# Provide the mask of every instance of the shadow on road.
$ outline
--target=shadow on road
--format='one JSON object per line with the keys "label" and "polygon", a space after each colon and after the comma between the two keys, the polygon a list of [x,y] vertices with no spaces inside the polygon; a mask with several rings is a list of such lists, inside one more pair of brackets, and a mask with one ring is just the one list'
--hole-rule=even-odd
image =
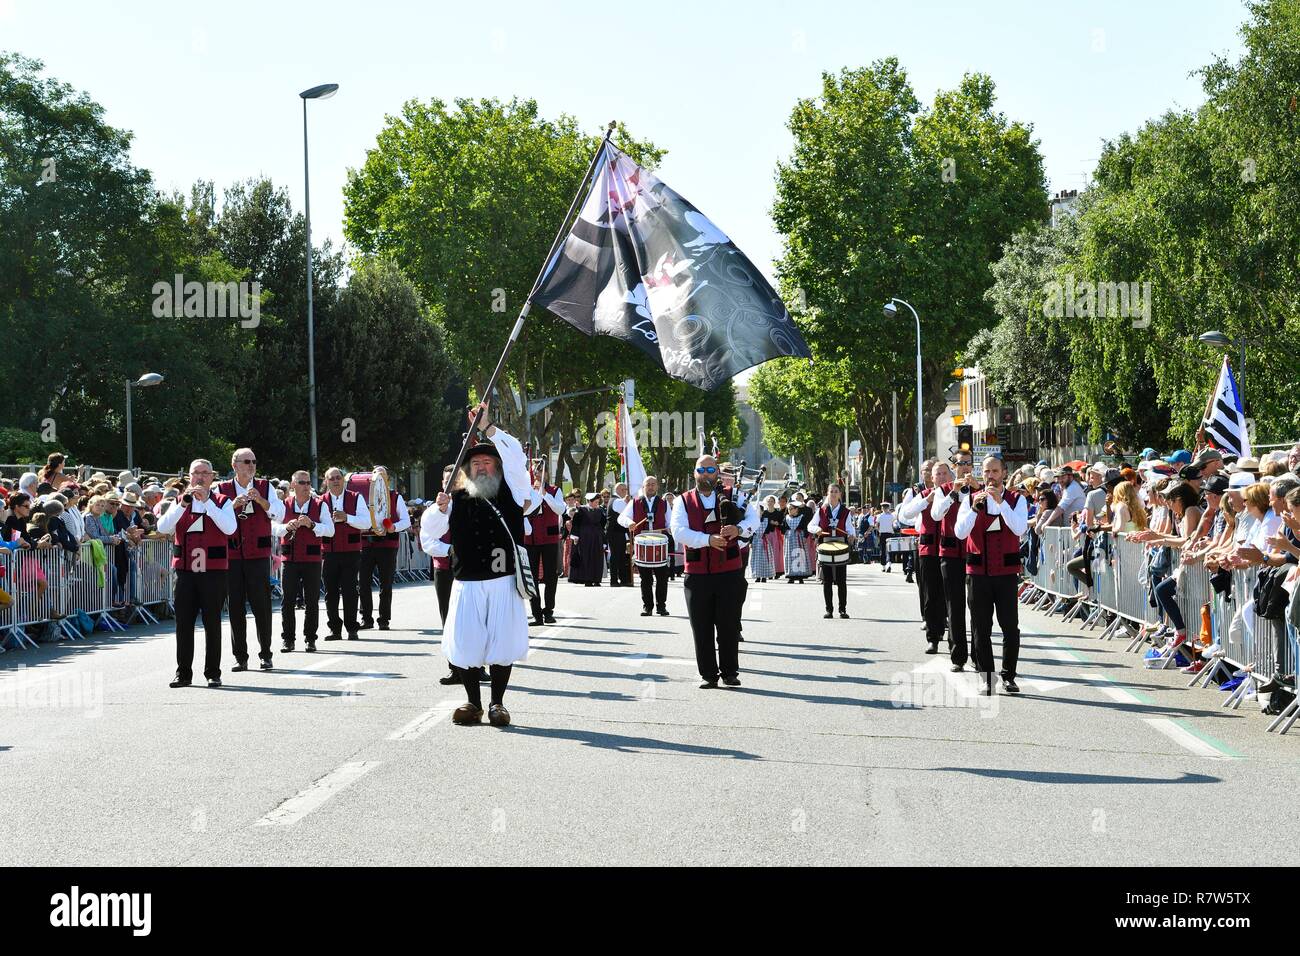
{"label": "shadow on road", "polygon": [[988,768],[956,767],[938,767],[933,770],[964,773],[982,777],[1019,780],[1026,782],[1053,784],[1098,784],[1113,785],[1136,784],[1202,784],[1223,782],[1221,778],[1205,774],[1183,772],[1179,777],[1162,778],[1064,772],[1017,770],[1003,770]]}
{"label": "shadow on road", "polygon": [[515,725],[507,729],[508,733],[526,736],[573,741],[586,746],[626,753],[641,753],[647,751],[655,751],[705,757],[723,757],[741,760],[762,760],[761,756],[743,751],[725,748],[687,744],[649,738],[570,729],[527,727]]}

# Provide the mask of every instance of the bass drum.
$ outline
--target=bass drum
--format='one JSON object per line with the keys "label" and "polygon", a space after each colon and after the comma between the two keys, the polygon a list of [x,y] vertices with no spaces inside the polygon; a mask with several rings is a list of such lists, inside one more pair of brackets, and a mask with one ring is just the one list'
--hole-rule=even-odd
{"label": "bass drum", "polygon": [[392,489],[391,479],[387,470],[381,467],[373,471],[352,473],[347,478],[347,489],[358,493],[367,505],[371,521],[371,531],[376,532],[383,529],[385,520],[392,522],[396,521],[396,515],[390,514],[390,493]]}

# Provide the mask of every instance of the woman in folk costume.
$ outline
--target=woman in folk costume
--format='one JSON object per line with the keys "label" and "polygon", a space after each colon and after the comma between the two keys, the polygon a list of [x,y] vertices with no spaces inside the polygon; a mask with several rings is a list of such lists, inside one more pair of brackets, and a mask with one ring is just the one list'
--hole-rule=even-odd
{"label": "woman in folk costume", "polygon": [[808,533],[807,529],[813,515],[813,509],[805,506],[805,500],[802,495],[795,495],[790,501],[784,518],[785,530],[785,555],[786,577],[789,583],[801,583],[816,572],[815,539]]}
{"label": "woman in folk costume", "polygon": [[781,529],[783,525],[780,512],[776,510],[776,499],[774,495],[768,495],[764,500],[760,509],[760,527],[752,545],[752,552],[750,569],[753,579],[758,582],[765,582],[777,574],[778,560],[783,564],[783,553],[784,543]]}
{"label": "woman in folk costume", "polygon": [[528,651],[528,608],[516,585],[517,546],[524,538],[524,513],[532,498],[526,455],[519,441],[488,423],[487,403],[483,403],[481,428],[488,441],[474,445],[468,451],[460,474],[455,477],[452,493],[439,492],[435,508],[426,511],[427,535],[435,541],[449,530],[453,581],[442,645],[447,660],[462,672],[468,701],[452,713],[455,724],[480,724],[483,713],[480,688],[474,669],[489,666],[492,695],[487,717],[494,726],[507,726],[511,719],[502,702],[514,662],[525,659]]}
{"label": "woman in folk costume", "polygon": [[578,508],[571,520],[571,533],[576,540],[572,548],[569,578],[570,582],[590,587],[599,587],[604,577],[605,569],[605,513],[599,509],[599,495],[593,492],[586,495],[584,503]]}

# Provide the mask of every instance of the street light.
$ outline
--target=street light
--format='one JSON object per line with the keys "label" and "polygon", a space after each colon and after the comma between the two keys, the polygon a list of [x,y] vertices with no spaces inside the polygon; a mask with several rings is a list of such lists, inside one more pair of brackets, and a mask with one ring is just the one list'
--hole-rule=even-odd
{"label": "street light", "polygon": [[334,95],[339,89],[339,84],[323,84],[304,91],[299,94],[303,102],[304,154],[304,198],[306,233],[307,295],[307,334],[309,386],[310,451],[312,487],[318,487],[318,467],[315,376],[314,371],[314,338],[312,248],[310,213],[307,120],[307,100],[326,99]]}
{"label": "street light", "polygon": [[137,381],[131,383],[129,379],[126,383],[126,421],[127,443],[127,470],[134,470],[133,451],[132,387],[147,387],[159,385],[165,380],[161,373],[144,373]]}
{"label": "street light", "polygon": [[1246,361],[1246,346],[1252,342],[1246,338],[1234,339],[1219,330],[1210,330],[1197,337],[1200,342],[1219,348],[1230,349],[1235,346],[1240,346],[1240,360],[1237,385],[1244,406],[1244,372]]}
{"label": "street light", "polygon": [[914,308],[906,301],[892,297],[883,307],[884,316],[890,320],[896,319],[898,313],[897,304],[905,305],[913,316],[916,324],[916,394],[917,408],[916,412],[917,422],[917,479],[919,483],[924,483],[923,469],[924,453],[923,420],[922,416],[923,406],[921,344],[921,333],[918,316]]}

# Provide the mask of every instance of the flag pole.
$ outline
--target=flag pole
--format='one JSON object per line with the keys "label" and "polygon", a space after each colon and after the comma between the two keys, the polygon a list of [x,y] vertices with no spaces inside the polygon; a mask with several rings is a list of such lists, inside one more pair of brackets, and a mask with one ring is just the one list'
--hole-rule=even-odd
{"label": "flag pole", "polygon": [[[609,143],[616,124],[612,120],[608,125],[606,133],[590,162],[533,285],[524,303],[487,385],[481,394],[484,400],[490,402],[493,391],[511,352],[520,335],[525,321],[531,309],[531,302],[565,236],[567,229],[575,211],[586,194],[586,189],[605,146]],[[453,467],[453,477],[458,472],[483,416],[482,408],[477,408],[475,418],[466,434]],[[526,407],[523,414],[528,415]]]}

